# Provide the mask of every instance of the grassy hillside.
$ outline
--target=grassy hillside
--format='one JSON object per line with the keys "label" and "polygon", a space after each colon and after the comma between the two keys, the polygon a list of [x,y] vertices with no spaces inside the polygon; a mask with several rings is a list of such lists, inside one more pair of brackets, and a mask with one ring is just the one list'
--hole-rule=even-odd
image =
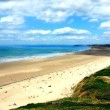
{"label": "grassy hillside", "polygon": [[27,106],[21,107],[14,110],[110,110],[110,67],[107,68],[94,74],[89,77],[84,78],[84,80],[80,82],[76,88],[74,93],[71,97],[51,102],[36,104],[28,104]]}

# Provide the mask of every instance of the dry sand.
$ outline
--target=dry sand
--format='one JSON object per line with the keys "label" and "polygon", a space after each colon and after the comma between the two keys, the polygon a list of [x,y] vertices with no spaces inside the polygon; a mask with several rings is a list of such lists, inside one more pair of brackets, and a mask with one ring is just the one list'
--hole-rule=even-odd
{"label": "dry sand", "polygon": [[110,65],[110,48],[108,47],[96,47],[98,48],[94,48],[91,50],[74,54],[66,55],[58,57],[51,58],[38,60],[34,59],[26,61],[12,62],[8,63],[0,64],[0,110],[7,110],[21,106],[31,103],[35,103],[51,101],[69,96],[73,93],[73,88],[85,77],[90,75]]}

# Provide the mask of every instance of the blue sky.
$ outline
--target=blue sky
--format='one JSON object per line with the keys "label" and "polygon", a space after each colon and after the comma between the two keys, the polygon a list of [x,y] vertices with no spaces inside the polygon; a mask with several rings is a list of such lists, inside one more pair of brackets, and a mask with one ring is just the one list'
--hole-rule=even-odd
{"label": "blue sky", "polygon": [[57,0],[22,0],[21,2],[18,0],[0,0],[0,45],[15,44],[110,44],[110,0]]}

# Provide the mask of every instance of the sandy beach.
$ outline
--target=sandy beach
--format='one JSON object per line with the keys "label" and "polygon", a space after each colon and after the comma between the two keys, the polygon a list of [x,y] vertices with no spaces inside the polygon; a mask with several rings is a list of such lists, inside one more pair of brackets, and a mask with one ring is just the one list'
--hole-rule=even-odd
{"label": "sandy beach", "polygon": [[0,64],[0,110],[8,110],[12,108],[16,108],[31,103],[35,103],[51,101],[70,96],[73,92],[73,88],[75,88],[78,83],[85,77],[95,73],[96,72],[109,66],[110,66],[110,47],[96,46],[98,47],[94,47],[90,50],[89,50],[82,52],[71,54],[60,56],[50,58],[40,59],[36,59],[21,61],[4,63]]}

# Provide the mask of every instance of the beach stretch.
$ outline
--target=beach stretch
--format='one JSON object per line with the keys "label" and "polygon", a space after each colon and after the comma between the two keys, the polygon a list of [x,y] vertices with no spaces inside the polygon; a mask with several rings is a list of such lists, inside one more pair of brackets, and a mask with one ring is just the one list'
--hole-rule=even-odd
{"label": "beach stretch", "polygon": [[96,72],[109,66],[110,66],[110,47],[96,46],[89,50],[82,52],[60,56],[50,58],[40,59],[35,59],[23,61],[12,62],[0,64],[0,110],[7,110],[12,108],[16,108],[30,103],[35,103],[51,101],[70,96],[73,92],[73,90],[76,86],[83,78],[95,73]]}

